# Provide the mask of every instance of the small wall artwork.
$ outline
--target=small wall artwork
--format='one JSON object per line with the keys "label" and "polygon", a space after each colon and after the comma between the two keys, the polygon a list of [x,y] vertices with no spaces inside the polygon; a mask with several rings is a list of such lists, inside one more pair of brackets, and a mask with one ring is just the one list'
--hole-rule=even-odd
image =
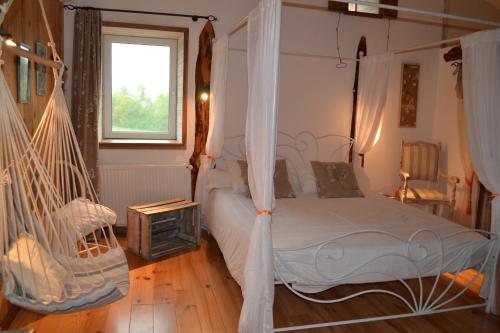
{"label": "small wall artwork", "polygon": [[[36,64],[36,94],[39,96],[47,96],[47,66],[40,64]],[[37,41],[36,46],[36,54],[41,57],[46,58],[48,54],[46,45]]]}
{"label": "small wall artwork", "polygon": [[[30,75],[30,63],[29,59],[25,57],[19,56],[18,59],[18,71],[17,75],[18,87],[17,95],[19,103],[30,103],[31,99],[31,92],[30,86],[31,82]],[[31,47],[24,43],[20,43],[19,48],[25,51],[31,52]]]}
{"label": "small wall artwork", "polygon": [[415,128],[417,120],[417,112],[418,90],[419,80],[420,64],[403,64],[402,73],[402,83],[400,117],[399,126],[407,128]]}

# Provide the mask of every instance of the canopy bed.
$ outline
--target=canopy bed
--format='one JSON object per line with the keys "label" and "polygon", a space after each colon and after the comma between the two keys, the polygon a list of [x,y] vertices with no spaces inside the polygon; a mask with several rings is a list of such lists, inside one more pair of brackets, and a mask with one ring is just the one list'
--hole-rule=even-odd
{"label": "canopy bed", "polygon": [[[201,202],[205,221],[220,246],[230,272],[242,288],[244,299],[239,325],[239,332],[277,332],[415,316],[486,306],[487,313],[495,309],[495,279],[499,247],[497,234],[500,227],[500,200],[494,199],[492,232],[467,229],[443,219],[374,195],[360,183],[359,196],[346,198],[319,198],[322,185],[315,168],[330,161],[347,162],[352,145],[357,153],[366,153],[372,148],[380,132],[392,55],[388,54],[365,57],[360,60],[360,72],[355,140],[339,135],[316,136],[311,133],[300,133],[296,136],[277,132],[276,120],[280,46],[281,0],[263,0],[233,31],[247,25],[248,103],[245,136],[224,139],[225,86],[226,82],[229,34],[217,40],[214,45],[210,106],[210,121],[206,152],[202,159],[196,190],[196,199]],[[486,120],[495,117],[495,125],[500,122],[494,111],[500,104],[500,100],[493,90],[498,88],[499,76],[500,29],[463,37],[460,41],[465,46],[464,59],[466,110],[469,120],[468,128],[475,167],[481,168],[479,174],[489,188],[498,191],[499,181],[498,174],[500,138],[495,137],[494,125]],[[276,283],[283,284],[296,295],[311,302],[336,303],[369,293],[383,293],[391,295],[401,301],[408,311],[404,313],[339,322],[317,323],[298,326],[274,328],[272,314],[274,287]],[[316,299],[311,294],[340,284],[373,282],[398,280],[408,292],[404,296],[383,288],[367,290],[333,300]],[[285,159],[291,188],[296,177],[301,189],[282,199],[275,199],[278,162]],[[484,271],[485,277],[480,291],[486,302],[461,306],[454,306],[452,302],[465,293]],[[474,279],[458,293],[447,295],[462,271],[469,268],[477,269]],[[234,164],[239,165],[241,178],[247,167],[247,196],[235,189]],[[443,291],[437,292],[438,277],[445,272],[452,273],[452,278]],[[425,291],[422,284],[423,277],[432,277],[432,287]],[[329,141],[327,153],[320,153],[323,141]],[[418,286],[414,289],[407,279],[416,279]],[[485,85],[483,90],[476,89],[472,83],[481,85]],[[231,140],[236,140],[236,149],[231,149]],[[484,72],[493,68],[494,77]],[[432,47],[442,42],[422,46]],[[348,2],[373,5],[359,1]],[[485,62],[477,61],[484,55]]]}

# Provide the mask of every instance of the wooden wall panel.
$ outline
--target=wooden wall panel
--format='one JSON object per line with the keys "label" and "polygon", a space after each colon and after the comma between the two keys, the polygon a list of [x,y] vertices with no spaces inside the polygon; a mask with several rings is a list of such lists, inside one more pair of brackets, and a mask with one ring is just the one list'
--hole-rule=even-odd
{"label": "wooden wall panel", "polygon": [[[39,6],[38,0],[14,0],[14,1],[4,21],[3,28],[8,32],[12,34],[14,41],[28,44],[34,53],[36,42],[41,42],[46,45],[49,39],[47,33]],[[29,131],[33,134],[43,113],[54,83],[52,72],[49,68],[47,75],[48,79],[47,86],[47,96],[37,96],[36,91],[36,81],[35,64],[30,61],[31,99],[30,103],[18,103],[18,107],[22,114]],[[47,15],[59,53],[63,57],[62,53],[63,47],[62,43],[63,21],[63,17],[62,6],[59,0],[44,0],[44,4]],[[18,61],[17,57],[5,50],[3,54],[3,58],[5,62],[3,69],[8,83],[14,98],[17,100],[17,67]],[[49,51],[49,57],[51,57],[50,49]]]}
{"label": "wooden wall panel", "polygon": [[[48,37],[41,12],[39,7],[38,0],[14,0],[12,6],[7,14],[3,26],[5,30],[13,35],[13,39],[17,42],[23,42],[30,45],[34,51],[36,42],[41,42],[47,45]],[[31,102],[27,104],[17,104],[20,110],[30,133],[33,134],[43,113],[51,92],[54,82],[51,69],[47,73],[48,80],[47,85],[47,96],[36,96],[36,88],[35,67],[34,63],[30,63],[31,87]],[[47,14],[59,52],[62,58],[62,46],[63,19],[62,6],[58,0],[43,0]],[[5,62],[3,69],[6,78],[14,98],[17,100],[17,57],[5,50],[2,56]],[[6,301],[0,292],[0,329],[7,329],[17,314],[18,308]]]}

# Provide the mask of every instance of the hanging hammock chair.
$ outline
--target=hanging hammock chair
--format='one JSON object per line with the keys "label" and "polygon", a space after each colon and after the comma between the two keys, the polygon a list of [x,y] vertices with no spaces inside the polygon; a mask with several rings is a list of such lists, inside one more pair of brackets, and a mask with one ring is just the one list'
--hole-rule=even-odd
{"label": "hanging hammock chair", "polygon": [[[64,66],[57,54],[50,30],[49,37],[55,61],[61,64],[59,71],[54,71],[55,85],[42,120],[33,139],[31,141],[2,71],[0,71],[0,255],[3,281],[3,293],[10,302],[27,309],[43,313],[61,313],[78,311],[111,303],[126,295],[129,287],[129,277],[127,260],[110,227],[117,217],[111,210],[99,204],[75,137],[63,92],[61,79]],[[1,6],[0,25],[12,1]],[[40,0],[41,10],[48,29],[48,24],[43,6]],[[102,230],[99,238],[96,230]]]}

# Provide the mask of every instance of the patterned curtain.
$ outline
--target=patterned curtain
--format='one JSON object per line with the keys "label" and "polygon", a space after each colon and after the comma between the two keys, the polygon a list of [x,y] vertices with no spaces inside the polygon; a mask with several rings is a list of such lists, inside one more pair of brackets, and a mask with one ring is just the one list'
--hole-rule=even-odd
{"label": "patterned curtain", "polygon": [[199,51],[197,59],[195,77],[195,123],[195,137],[194,150],[190,160],[192,167],[192,195],[194,196],[197,177],[200,164],[200,155],[205,154],[205,145],[207,140],[209,120],[209,101],[202,100],[201,95],[205,92],[209,97],[210,87],[212,52],[212,47],[215,36],[214,28],[210,22],[207,22],[200,34],[199,39]]}
{"label": "patterned curtain", "polygon": [[100,11],[92,10],[77,10],[75,15],[74,32],[72,84],[72,117],[73,125],[87,169],[95,189],[98,190],[98,175],[97,170],[98,148],[98,119],[100,103],[101,87],[101,16]]}

